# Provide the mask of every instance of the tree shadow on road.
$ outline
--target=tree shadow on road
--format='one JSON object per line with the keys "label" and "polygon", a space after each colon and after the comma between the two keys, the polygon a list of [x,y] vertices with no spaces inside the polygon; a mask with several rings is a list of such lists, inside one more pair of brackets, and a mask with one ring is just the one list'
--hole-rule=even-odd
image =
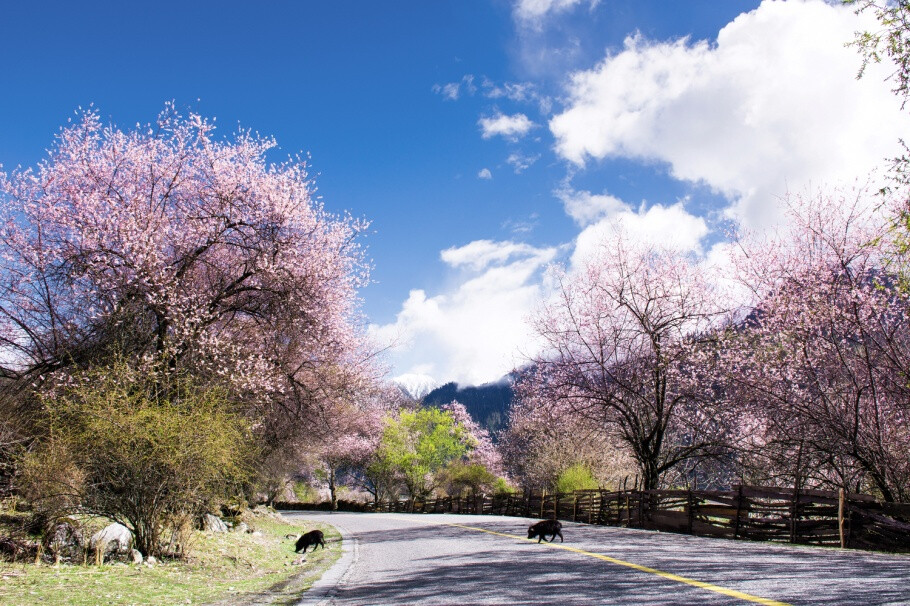
{"label": "tree shadow on road", "polygon": [[[465,543],[465,552],[439,557],[414,557],[408,570],[389,570],[385,579],[366,586],[340,588],[337,598],[343,603],[364,604],[422,603],[427,604],[643,604],[664,605],[745,603],[728,596],[587,556],[526,541],[478,533],[473,538],[486,537],[485,541],[468,541],[465,528],[438,524],[421,527],[357,533],[361,543],[382,544],[401,542],[415,549],[424,541],[450,541]],[[910,558],[717,540],[672,534],[572,525],[565,527],[566,545],[758,596],[803,604],[855,603],[880,605],[905,603]],[[527,533],[525,523],[477,521],[466,525],[521,537]],[[863,580],[873,570],[880,583]],[[482,547],[469,550],[468,545]]]}
{"label": "tree shadow on road", "polygon": [[[427,557],[413,559],[411,569],[390,571],[384,581],[364,586],[342,587],[337,595],[338,602],[355,604],[391,604],[410,603],[437,604],[585,604],[599,603],[622,604],[725,604],[728,599],[716,599],[710,594],[661,579],[651,584],[642,584],[641,574],[605,566],[604,562],[529,542],[511,543],[504,537],[490,536],[483,549],[439,558]],[[385,543],[397,541],[413,544],[425,540],[464,539],[466,530],[455,527],[434,526],[396,531],[358,533],[358,540],[364,543]],[[484,528],[510,534],[521,534],[527,528],[506,524],[483,524]]]}

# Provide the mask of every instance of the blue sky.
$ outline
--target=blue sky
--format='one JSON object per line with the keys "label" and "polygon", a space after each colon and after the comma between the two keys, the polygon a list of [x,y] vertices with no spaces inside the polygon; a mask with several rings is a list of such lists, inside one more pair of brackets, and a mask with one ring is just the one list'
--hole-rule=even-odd
{"label": "blue sky", "polygon": [[543,272],[550,261],[576,265],[610,223],[620,222],[643,238],[669,239],[707,259],[721,249],[723,223],[734,219],[759,228],[774,223],[775,199],[789,189],[855,178],[891,154],[908,124],[877,69],[856,83],[857,55],[842,46],[862,24],[849,10],[821,2],[561,0],[474,0],[377,3],[336,0],[329,2],[8,3],[0,20],[0,57],[5,75],[0,107],[0,161],[5,169],[36,164],[75,108],[92,104],[110,121],[123,127],[151,121],[167,100],[213,118],[225,133],[240,125],[277,138],[283,153],[309,152],[319,192],[330,210],[345,210],[373,221],[367,244],[376,282],[363,291],[364,309],[377,341],[395,340],[388,359],[392,375],[419,374],[471,383],[493,380],[534,351],[522,321],[546,290]]}

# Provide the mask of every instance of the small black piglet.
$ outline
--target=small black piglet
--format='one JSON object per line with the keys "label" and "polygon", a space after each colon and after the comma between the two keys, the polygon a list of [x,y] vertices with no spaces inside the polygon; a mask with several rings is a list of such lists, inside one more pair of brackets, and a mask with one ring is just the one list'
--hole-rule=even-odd
{"label": "small black piglet", "polygon": [[302,534],[298,540],[296,541],[295,552],[300,553],[302,549],[303,553],[305,553],[307,548],[311,545],[313,546],[315,552],[316,547],[320,545],[325,549],[325,545],[323,532],[319,530],[313,530]]}
{"label": "small black piglet", "polygon": [[552,542],[558,534],[560,538],[561,542],[563,542],[563,536],[561,532],[562,524],[556,520],[544,520],[531,525],[528,530],[528,539],[532,539],[536,536],[539,537],[538,544],[548,535],[552,535],[548,541]]}

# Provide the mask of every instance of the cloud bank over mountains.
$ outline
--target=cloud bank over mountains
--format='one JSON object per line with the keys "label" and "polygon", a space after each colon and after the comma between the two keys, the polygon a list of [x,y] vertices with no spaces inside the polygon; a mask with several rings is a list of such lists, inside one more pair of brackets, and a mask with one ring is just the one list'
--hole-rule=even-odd
{"label": "cloud bank over mountains", "polygon": [[[560,204],[579,229],[575,239],[543,246],[508,240],[481,239],[443,250],[440,258],[452,278],[450,287],[434,295],[414,288],[392,324],[372,327],[377,338],[399,337],[401,344],[392,356],[399,371],[430,374],[438,380],[477,384],[501,377],[535,347],[524,322],[546,290],[545,267],[555,260],[578,266],[617,222],[634,239],[668,244],[718,262],[723,247],[718,225],[727,217],[754,229],[768,228],[777,220],[779,201],[784,194],[868,179],[871,172],[901,151],[898,139],[910,135],[910,117],[883,81],[889,73],[885,65],[871,65],[862,80],[855,79],[860,60],[854,48],[845,47],[857,31],[874,25],[845,7],[818,0],[765,1],[756,9],[738,17],[719,31],[716,40],[652,40],[632,32],[621,48],[610,50],[592,67],[565,74],[555,111],[538,118],[550,130],[539,151],[565,166],[566,178],[552,187],[553,204]],[[590,184],[602,166],[616,159],[631,160],[677,181],[692,192],[688,197],[640,202],[621,199],[610,191],[612,183],[605,181],[596,193],[575,184],[582,177]],[[518,27],[540,27],[572,10],[596,10],[596,3],[579,0],[519,0],[512,9]],[[498,137],[514,142],[529,134],[536,122],[526,114],[498,112],[478,119],[483,139]],[[689,199],[702,195],[716,201],[707,209]],[[512,150],[516,158],[535,158],[534,152]],[[544,83],[533,83],[527,90],[544,90]]]}

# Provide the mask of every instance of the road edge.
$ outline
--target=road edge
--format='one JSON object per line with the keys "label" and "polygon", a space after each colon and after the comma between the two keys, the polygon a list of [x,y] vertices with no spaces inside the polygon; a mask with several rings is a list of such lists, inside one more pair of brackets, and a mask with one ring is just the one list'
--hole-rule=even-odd
{"label": "road edge", "polygon": [[[341,586],[349,575],[358,558],[358,543],[356,538],[342,526],[331,522],[325,522],[333,525],[339,532],[342,538],[341,547],[342,554],[339,560],[320,577],[301,597],[295,606],[327,606],[338,592]],[[292,513],[305,515],[306,511],[297,511]]]}

